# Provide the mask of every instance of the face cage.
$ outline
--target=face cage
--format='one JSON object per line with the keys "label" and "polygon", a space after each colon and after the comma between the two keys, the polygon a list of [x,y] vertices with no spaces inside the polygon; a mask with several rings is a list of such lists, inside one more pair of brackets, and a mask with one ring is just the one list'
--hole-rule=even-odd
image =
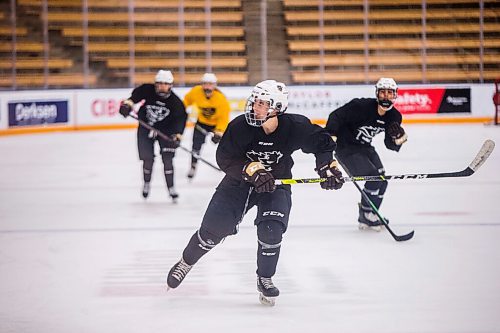
{"label": "face cage", "polygon": [[[390,110],[394,106],[394,102],[397,98],[397,89],[385,88],[376,88],[376,97],[378,105],[379,105],[386,109],[386,111]],[[392,90],[394,93],[394,97],[392,100],[384,99],[381,100],[379,97],[379,91],[382,90]]]}
{"label": "face cage", "polygon": [[171,86],[167,92],[160,92],[158,88],[158,83],[164,83],[173,85],[167,82],[155,82],[155,91],[158,96],[162,98],[168,98],[171,94],[172,89]]}
{"label": "face cage", "polygon": [[[267,112],[267,115],[265,119],[257,119],[254,112],[253,107],[255,100],[255,98],[256,97],[252,96],[247,100],[245,108],[245,118],[248,124],[255,127],[261,127],[264,122],[268,120],[270,115],[274,110],[274,109],[269,108]],[[283,112],[278,112],[277,115],[279,115]]]}

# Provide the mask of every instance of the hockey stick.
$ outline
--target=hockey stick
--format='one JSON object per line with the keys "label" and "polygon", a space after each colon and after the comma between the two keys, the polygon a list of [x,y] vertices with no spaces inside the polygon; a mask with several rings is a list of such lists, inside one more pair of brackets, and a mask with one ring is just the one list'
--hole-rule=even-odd
{"label": "hockey stick", "polygon": [[[419,179],[436,178],[465,177],[471,176],[473,174],[481,167],[493,151],[495,144],[493,140],[486,140],[472,162],[463,170],[455,172],[416,174],[385,175],[373,176],[365,176],[343,177],[344,182],[376,181],[393,180]],[[326,181],[326,178],[300,178],[298,179],[281,179],[275,180],[275,185],[290,184],[301,184],[318,183]]]}
{"label": "hockey stick", "polygon": [[[409,233],[404,235],[396,235],[389,226],[385,218],[380,214],[378,210],[374,204],[368,196],[361,188],[357,182],[352,182],[361,194],[365,201],[370,205],[372,210],[378,217],[388,231],[391,235],[396,241],[406,241],[411,239],[414,235],[414,230]],[[348,175],[350,176],[351,174],[344,164],[339,160],[339,162]]]}
{"label": "hockey stick", "polygon": [[[132,114],[128,115],[133,118],[139,122],[139,124],[148,129],[152,131],[156,134],[163,139],[167,141],[173,142],[175,141],[160,131],[156,129],[152,126],[140,119],[136,116]],[[221,171],[217,166],[206,160],[200,156],[196,153],[184,147],[177,143],[179,148],[184,151],[192,155],[199,160],[200,160],[216,170]]]}
{"label": "hockey stick", "polygon": [[202,134],[206,136],[209,135],[213,136],[215,134],[211,131],[209,131],[197,124],[195,125],[195,129],[202,133]]}

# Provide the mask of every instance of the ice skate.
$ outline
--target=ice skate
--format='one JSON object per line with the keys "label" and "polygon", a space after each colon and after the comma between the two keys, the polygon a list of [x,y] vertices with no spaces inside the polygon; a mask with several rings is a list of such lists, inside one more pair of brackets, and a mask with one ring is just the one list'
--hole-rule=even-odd
{"label": "ice skate", "polygon": [[149,182],[145,182],[143,187],[142,194],[143,198],[145,198],[145,199],[149,196],[150,188],[150,184]]}
{"label": "ice skate", "polygon": [[274,306],[276,298],[279,296],[279,289],[276,287],[274,285],[271,278],[267,278],[258,276],[257,279],[257,290],[260,292],[259,297],[259,301],[264,305],[270,306]]}
{"label": "ice skate", "polygon": [[172,199],[173,203],[177,203],[177,200],[179,196],[177,192],[174,187],[172,187],[168,188],[168,190],[169,194]]}
{"label": "ice skate", "polygon": [[[381,231],[384,225],[376,214],[372,212],[371,208],[365,207],[358,203],[359,207],[358,228],[360,230],[372,230],[377,232]],[[389,223],[389,220],[384,218],[387,224]]]}
{"label": "ice skate", "polygon": [[188,265],[181,257],[181,260],[174,265],[170,270],[167,276],[167,290],[177,288],[192,268],[192,265]]}
{"label": "ice skate", "polygon": [[190,182],[193,179],[196,173],[196,164],[192,164],[190,169],[187,175],[187,176]]}

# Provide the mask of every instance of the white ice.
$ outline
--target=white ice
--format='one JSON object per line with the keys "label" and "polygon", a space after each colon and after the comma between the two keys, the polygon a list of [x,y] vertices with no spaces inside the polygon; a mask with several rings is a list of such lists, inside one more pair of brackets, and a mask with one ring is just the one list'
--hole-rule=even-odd
{"label": "white ice", "polygon": [[[151,196],[146,202],[141,196],[141,165],[137,158],[134,130],[117,131],[69,132],[0,137],[0,332],[93,332],[357,332],[500,332],[500,146],[474,175],[466,178],[391,181],[381,210],[390,220],[390,227],[399,235],[415,229],[415,238],[406,242],[395,242],[386,230],[379,233],[357,230],[357,203],[360,195],[352,184],[347,184],[339,191],[322,191],[317,184],[293,186],[293,207],[288,231],[284,237],[280,260],[274,282],[282,291],[275,307],[265,307],[259,303],[255,284],[256,254],[256,231],[253,225],[254,209],[245,217],[238,235],[228,238],[198,263],[178,289],[165,291],[165,274],[178,259],[187,241],[200,224],[205,209],[222,174],[202,164],[192,184],[186,179],[190,156],[179,150],[175,159],[177,188],[181,198],[177,204],[170,203],[164,183],[161,160],[156,159]],[[471,162],[484,140],[490,138],[500,144],[500,128],[481,125],[406,125],[409,141],[398,154],[385,149],[379,137],[375,143],[389,174],[455,171],[463,169]],[[296,152],[294,174],[298,177],[314,177],[312,156]],[[208,142],[202,156],[214,162],[215,146]],[[191,130],[187,130],[183,144],[189,148]]]}

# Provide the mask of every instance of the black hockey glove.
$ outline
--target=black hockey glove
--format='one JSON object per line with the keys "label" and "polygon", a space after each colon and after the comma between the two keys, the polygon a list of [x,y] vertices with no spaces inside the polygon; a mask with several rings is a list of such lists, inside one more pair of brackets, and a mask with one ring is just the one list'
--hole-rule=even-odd
{"label": "black hockey glove", "polygon": [[322,178],[326,178],[326,181],[319,183],[323,189],[330,190],[334,189],[335,190],[339,189],[343,186],[344,182],[341,171],[338,168],[338,162],[335,160],[331,160],[321,164],[316,170],[318,174]]}
{"label": "black hockey glove", "polygon": [[170,135],[170,138],[173,144],[176,148],[179,147],[181,139],[182,139],[182,135],[177,133],[178,134],[174,134]]}
{"label": "black hockey glove", "polygon": [[251,184],[254,188],[255,192],[259,193],[268,192],[272,192],[276,189],[275,180],[273,176],[270,172],[266,171],[263,165],[259,162],[250,162],[245,165],[243,169],[242,174],[243,179]]}
{"label": "black hockey glove", "polygon": [[119,113],[124,117],[128,117],[132,110],[133,104],[130,100],[126,100],[122,102],[119,109]]}
{"label": "black hockey glove", "polygon": [[220,141],[222,137],[222,135],[220,133],[214,132],[212,136],[211,140],[214,144],[218,144]]}
{"label": "black hockey glove", "polygon": [[404,130],[400,125],[400,124],[396,122],[392,122],[394,123],[389,124],[386,129],[387,133],[392,139],[396,145],[401,145],[406,142],[408,137]]}

